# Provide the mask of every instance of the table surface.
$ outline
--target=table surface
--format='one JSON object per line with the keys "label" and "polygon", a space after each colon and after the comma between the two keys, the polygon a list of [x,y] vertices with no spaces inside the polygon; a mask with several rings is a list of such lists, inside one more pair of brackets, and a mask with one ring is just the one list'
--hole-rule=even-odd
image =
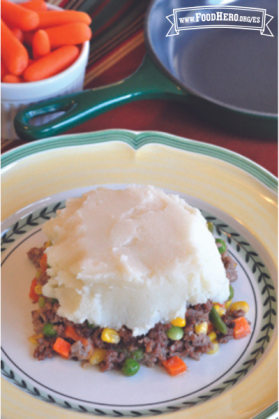
{"label": "table surface", "polygon": [[[162,131],[187,138],[223,147],[238,153],[252,160],[262,166],[276,176],[278,172],[277,159],[277,138],[261,139],[249,137],[232,133],[206,121],[191,111],[186,104],[168,100],[143,100],[124,105],[99,116],[67,132],[74,133],[120,128],[139,131],[148,130]],[[68,9],[76,9],[89,11],[93,18],[93,28],[94,34],[91,44],[91,52],[84,88],[91,88],[106,85],[120,80],[132,74],[139,66],[145,54],[143,30],[144,15],[149,2],[145,0],[139,2],[132,0],[120,1],[118,13],[112,13],[110,9],[116,0],[89,0],[80,1],[74,0],[54,0],[50,2]],[[3,140],[1,149],[3,153],[26,142],[20,140],[8,141]]]}

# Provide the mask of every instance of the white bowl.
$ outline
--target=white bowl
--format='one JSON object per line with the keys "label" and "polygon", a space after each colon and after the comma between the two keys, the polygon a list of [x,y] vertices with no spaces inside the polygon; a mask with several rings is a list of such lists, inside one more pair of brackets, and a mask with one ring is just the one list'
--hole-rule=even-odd
{"label": "white bowl", "polygon": [[[80,54],[77,60],[68,68],[64,71],[54,76],[47,79],[35,82],[30,82],[14,84],[10,83],[1,83],[1,139],[14,139],[18,138],[13,125],[14,118],[19,111],[33,103],[72,93],[83,89],[84,77],[89,54],[89,40],[82,45]],[[48,122],[56,116],[48,115],[35,120],[38,125]],[[52,5],[48,5],[48,9],[59,10],[63,10]]]}

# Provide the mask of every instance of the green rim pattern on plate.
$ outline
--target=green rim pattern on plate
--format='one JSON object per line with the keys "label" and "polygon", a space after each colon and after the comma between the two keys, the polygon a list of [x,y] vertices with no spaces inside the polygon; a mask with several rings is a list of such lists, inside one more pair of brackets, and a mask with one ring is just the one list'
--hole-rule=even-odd
{"label": "green rim pattern on plate", "polygon": [[95,144],[100,142],[121,141],[126,143],[136,150],[148,144],[160,144],[191,152],[205,155],[225,161],[245,171],[260,181],[275,192],[278,192],[278,179],[268,171],[256,163],[241,155],[221,147],[168,134],[154,131],[147,131],[139,133],[126,130],[106,130],[104,131],[97,131],[92,133],[67,135],[48,138],[24,145],[7,152],[2,155],[2,169],[16,161],[30,155],[45,151],[50,149],[61,148],[69,146],[79,146],[91,144]]}

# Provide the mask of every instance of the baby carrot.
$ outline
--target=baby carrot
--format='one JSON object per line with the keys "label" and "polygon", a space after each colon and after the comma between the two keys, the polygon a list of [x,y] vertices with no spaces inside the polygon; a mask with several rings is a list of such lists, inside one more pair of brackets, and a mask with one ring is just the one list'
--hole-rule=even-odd
{"label": "baby carrot", "polygon": [[34,29],[38,26],[39,20],[38,14],[35,12],[22,7],[20,5],[3,0],[1,0],[1,8],[2,18],[8,26],[15,27],[25,31],[28,31]]}
{"label": "baby carrot", "polygon": [[70,24],[49,28],[45,30],[49,37],[51,49],[57,48],[66,45],[75,45],[83,43],[91,38],[92,34],[91,30],[88,26],[83,23],[70,23]]}
{"label": "baby carrot", "polygon": [[7,26],[1,19],[1,56],[9,72],[15,75],[21,75],[27,67],[28,63],[28,53],[26,49],[23,45],[14,35]]}
{"label": "baby carrot", "polygon": [[26,31],[24,32],[23,33],[24,43],[30,46],[32,45],[33,37],[36,31]]}
{"label": "baby carrot", "polygon": [[44,0],[32,0],[19,4],[23,7],[33,11],[45,11],[47,10],[47,6]]}
{"label": "baby carrot", "polygon": [[79,48],[75,46],[71,45],[72,46],[65,46],[58,49],[43,57],[36,61],[27,68],[24,72],[23,77],[25,81],[30,82],[41,80],[52,76],[64,70],[72,64],[77,58],[79,54]]}
{"label": "baby carrot", "polygon": [[20,42],[23,42],[23,32],[18,28],[14,28],[12,29],[11,30],[11,31]]}
{"label": "baby carrot", "polygon": [[5,83],[19,83],[23,82],[22,78],[18,76],[11,74],[7,74],[3,77],[2,81]]}
{"label": "baby carrot", "polygon": [[3,80],[3,78],[7,73],[8,75],[8,70],[3,61],[2,59],[1,62],[1,80]]}
{"label": "baby carrot", "polygon": [[50,42],[47,33],[43,30],[39,30],[33,35],[32,45],[33,59],[37,59],[50,53]]}
{"label": "baby carrot", "polygon": [[52,11],[38,12],[39,18],[39,23],[38,27],[41,29],[49,28],[49,27],[65,25],[65,24],[79,22],[88,25],[91,23],[91,18],[87,13],[73,10],[58,11],[50,10]]}

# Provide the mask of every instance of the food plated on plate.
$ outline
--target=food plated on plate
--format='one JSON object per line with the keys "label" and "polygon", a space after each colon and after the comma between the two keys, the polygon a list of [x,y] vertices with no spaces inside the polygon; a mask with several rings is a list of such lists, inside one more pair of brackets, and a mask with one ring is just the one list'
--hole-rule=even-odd
{"label": "food plated on plate", "polygon": [[236,265],[226,249],[226,244],[220,239],[214,239],[211,228],[198,209],[192,207],[177,195],[171,195],[151,186],[142,187],[134,185],[122,190],[96,189],[80,197],[67,200],[65,209],[57,211],[57,217],[46,222],[42,228],[49,240],[40,248],[32,248],[27,254],[38,270],[31,284],[30,297],[40,307],[32,312],[34,334],[30,339],[36,346],[34,356],[40,360],[58,355],[64,358],[78,360],[85,366],[98,365],[102,371],[121,369],[125,375],[130,376],[138,372],[141,364],[150,367],[160,363],[172,376],[186,371],[185,357],[199,359],[201,354],[213,354],[218,352],[219,343],[226,343],[232,338],[239,339],[248,335],[251,330],[245,315],[250,309],[245,301],[232,302],[233,294],[232,282],[237,279]]}

